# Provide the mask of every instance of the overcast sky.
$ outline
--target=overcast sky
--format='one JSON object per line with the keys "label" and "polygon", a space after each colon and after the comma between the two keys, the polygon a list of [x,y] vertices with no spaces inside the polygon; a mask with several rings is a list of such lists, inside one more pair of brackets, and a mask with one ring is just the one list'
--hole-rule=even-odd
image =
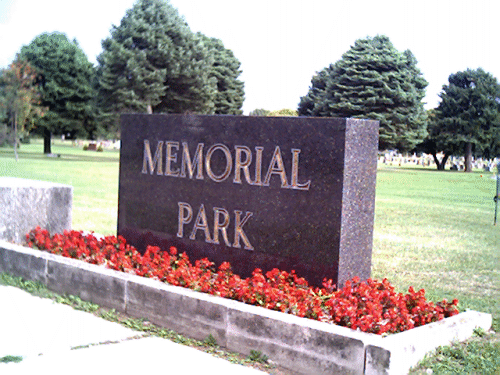
{"label": "overcast sky", "polygon": [[[301,96],[306,95],[313,75],[328,65],[337,61],[357,39],[384,33],[399,51],[410,49],[418,60],[418,66],[429,83],[425,100],[428,108],[434,108],[439,102],[438,95],[450,74],[470,68],[474,69],[481,67],[500,80],[500,0],[423,0],[415,1],[393,0],[251,0],[169,0],[195,32],[200,31],[208,36],[221,39],[240,61],[243,73],[239,78],[245,82],[245,102],[243,107],[245,114],[257,108],[273,110],[284,108],[296,109]],[[40,33],[57,31],[65,33],[70,39],[76,39],[92,63],[96,63],[96,57],[101,51],[101,40],[107,37],[113,24],[118,25],[127,10],[132,7],[134,0],[93,0],[79,1],[57,0],[0,0],[0,67],[6,67],[13,59],[22,46],[28,44]]]}

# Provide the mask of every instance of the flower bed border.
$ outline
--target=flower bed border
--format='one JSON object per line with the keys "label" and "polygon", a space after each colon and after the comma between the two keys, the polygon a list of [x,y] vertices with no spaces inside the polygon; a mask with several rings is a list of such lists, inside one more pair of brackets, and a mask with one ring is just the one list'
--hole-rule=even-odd
{"label": "flower bed border", "polygon": [[108,269],[102,267],[13,244],[0,240],[0,271],[43,283],[50,289],[56,292],[76,295],[83,299],[127,314],[134,317],[144,318],[154,323],[193,338],[203,340],[211,334],[221,346],[247,355],[252,350],[259,350],[281,366],[299,374],[330,374],[334,373],[357,374],[404,374],[429,351],[455,340],[464,340],[471,336],[476,326],[488,330],[491,326],[492,315],[473,311],[468,311],[437,322],[385,337],[278,312],[166,284],[161,282]]}

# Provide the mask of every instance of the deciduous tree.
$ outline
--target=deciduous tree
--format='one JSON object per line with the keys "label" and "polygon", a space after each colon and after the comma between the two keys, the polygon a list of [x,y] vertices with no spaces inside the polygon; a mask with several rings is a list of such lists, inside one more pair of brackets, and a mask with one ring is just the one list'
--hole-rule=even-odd
{"label": "deciduous tree", "polygon": [[480,68],[475,70],[469,69],[449,75],[448,84],[444,86],[440,95],[441,99],[438,107],[435,111],[435,117],[430,126],[430,134],[427,142],[435,143],[435,148],[448,154],[458,152],[465,154],[465,171],[469,173],[472,169],[472,153],[483,154],[491,156],[500,151],[500,85],[495,77]]}
{"label": "deciduous tree", "polygon": [[271,111],[265,109],[259,108],[254,110],[249,113],[249,116],[268,116]]}
{"label": "deciduous tree", "polygon": [[87,129],[94,130],[94,109],[92,100],[94,96],[94,92],[91,82],[94,71],[93,65],[89,62],[87,57],[75,41],[70,41],[65,34],[56,32],[40,34],[27,46],[21,47],[20,58],[27,60],[38,72],[36,82],[41,94],[41,105],[48,108],[46,115],[36,120],[35,125],[38,129],[43,131],[44,141],[44,153],[51,153],[51,133],[64,134],[69,133],[74,135],[79,133],[88,137]]}
{"label": "deciduous tree", "polygon": [[27,61],[23,61],[18,58],[6,69],[0,71],[0,105],[7,121],[14,130],[14,150],[16,161],[18,160],[18,156],[17,151],[19,139],[19,134],[25,135],[32,127],[36,117],[42,117],[44,113],[43,107],[39,106],[40,102],[40,96],[35,85],[37,74]]}
{"label": "deciduous tree", "polygon": [[[457,153],[457,148],[447,142],[448,135],[440,132],[439,126],[437,126],[437,114],[435,108],[428,111],[427,117],[428,123],[427,129],[428,131],[428,137],[421,144],[417,145],[416,150],[419,152],[423,152],[432,155],[438,170],[444,170],[449,157]],[[441,153],[442,155],[441,160],[439,157]]]}
{"label": "deciduous tree", "polygon": [[292,109],[285,108],[283,109],[278,110],[274,111],[272,111],[267,115],[270,116],[278,117],[289,116],[298,116],[298,112],[297,111]]}

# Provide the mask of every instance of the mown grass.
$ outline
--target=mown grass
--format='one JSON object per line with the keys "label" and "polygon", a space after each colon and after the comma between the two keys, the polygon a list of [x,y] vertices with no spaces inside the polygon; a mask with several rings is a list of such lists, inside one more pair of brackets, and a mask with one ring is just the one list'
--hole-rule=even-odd
{"label": "mown grass", "polygon": [[[494,208],[493,197],[496,191],[496,181],[493,173],[475,172],[469,174],[449,171],[439,172],[432,169],[381,167],[377,175],[376,206],[374,233],[372,276],[376,278],[388,278],[399,291],[405,291],[410,285],[425,289],[428,298],[434,300],[459,298],[461,310],[467,308],[492,314],[494,320],[493,329],[500,332],[500,226],[493,226]],[[413,370],[410,374],[424,374],[428,368],[437,374],[500,374],[500,363],[494,358],[500,358],[499,333],[474,338],[464,343],[457,343],[450,347],[440,348]]]}
{"label": "mown grass", "polygon": [[[417,289],[424,288],[428,297],[432,300],[459,298],[461,310],[468,308],[493,314],[495,331],[500,331],[500,225],[493,226],[495,183],[494,174],[481,172],[466,173],[449,171],[439,172],[432,168],[382,166],[378,169],[372,267],[372,276],[377,279],[388,278],[398,291],[406,291],[411,284]],[[74,187],[73,228],[115,235],[117,217],[119,152],[115,150],[106,150],[102,153],[83,151],[81,147],[73,147],[70,142],[55,142],[52,152],[61,154],[60,158],[43,157],[41,140],[28,145],[21,145],[19,162],[15,162],[12,149],[0,147],[0,175],[45,180],[68,184]],[[499,334],[476,339],[481,343],[496,342]],[[494,349],[499,357],[500,351],[497,345]],[[439,362],[441,354],[437,354],[434,359]]]}
{"label": "mown grass", "polygon": [[466,374],[489,375],[496,375],[500,373],[500,342],[491,335],[487,336],[480,335],[472,338],[462,343],[456,342],[449,346],[440,347],[433,353],[425,358],[414,368],[410,374],[415,375],[420,374],[428,374],[428,369],[431,369],[433,374]]}
{"label": "mown grass", "polygon": [[377,179],[376,210],[372,275],[377,278],[386,277],[402,291],[411,285],[425,289],[430,299],[459,298],[462,308],[469,308],[492,313],[497,320],[500,316],[500,226],[493,226],[494,205],[493,198],[496,186],[493,173],[478,173],[441,172],[426,170],[390,168],[379,170]]}
{"label": "mown grass", "polygon": [[73,227],[103,234],[115,234],[117,225],[119,150],[106,150],[102,152],[90,151],[83,151],[82,146],[73,146],[71,141],[55,141],[52,147],[52,153],[61,155],[60,158],[43,156],[43,145],[41,140],[35,140],[30,144],[22,144],[19,153],[19,161],[15,162],[13,148],[0,148],[0,176],[7,176],[56,182],[73,186],[73,206],[72,219]]}

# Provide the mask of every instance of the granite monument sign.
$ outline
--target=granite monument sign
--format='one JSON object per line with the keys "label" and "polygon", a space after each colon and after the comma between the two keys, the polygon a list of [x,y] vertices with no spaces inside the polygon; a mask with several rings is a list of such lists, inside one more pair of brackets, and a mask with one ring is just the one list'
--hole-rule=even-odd
{"label": "granite monument sign", "polygon": [[249,276],[256,267],[265,271],[275,268],[289,271],[294,270],[313,284],[320,285],[325,277],[339,284],[354,276],[365,278],[370,276],[378,137],[378,122],[358,119],[279,117],[126,114],[121,117],[121,143],[118,222],[118,232],[141,251],[148,245],[156,245],[166,249],[174,245],[193,260],[206,257],[218,264],[227,261],[231,263],[234,272],[244,277]]}

